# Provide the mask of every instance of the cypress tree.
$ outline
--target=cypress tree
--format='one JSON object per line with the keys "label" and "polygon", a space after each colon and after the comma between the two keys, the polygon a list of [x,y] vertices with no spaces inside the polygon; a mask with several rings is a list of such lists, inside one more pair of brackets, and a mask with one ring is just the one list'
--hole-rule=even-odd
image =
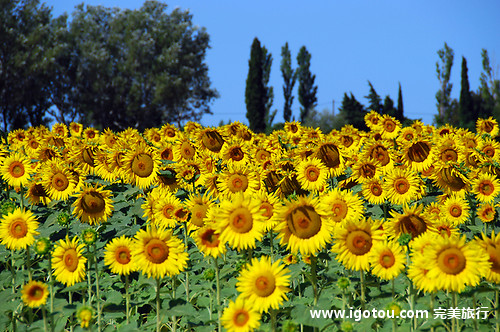
{"label": "cypress tree", "polygon": [[354,97],[352,93],[348,96],[345,92],[343,98],[341,107],[339,108],[339,112],[345,120],[347,124],[351,124],[356,128],[362,130],[366,130],[368,129],[364,120],[364,115],[365,117],[366,111],[363,105]]}
{"label": "cypress tree", "polygon": [[284,81],[283,88],[284,99],[285,99],[283,112],[284,122],[290,122],[292,113],[291,107],[292,107],[294,97],[293,95],[293,90],[297,77],[297,71],[292,69],[291,55],[287,42],[282,48],[281,52],[282,58],[280,67],[282,75]]}
{"label": "cypress tree", "polygon": [[315,75],[312,75],[310,71],[310,64],[311,54],[307,50],[305,46],[302,46],[299,52],[297,57],[298,67],[298,78],[299,84],[298,93],[299,101],[302,106],[300,110],[300,120],[302,123],[311,110],[316,106],[317,99],[316,95],[318,87],[314,85]]}
{"label": "cypress tree", "polygon": [[377,113],[381,114],[383,110],[383,107],[381,101],[381,97],[378,95],[370,81],[368,81],[369,86],[370,88],[370,92],[368,96],[364,96],[369,100],[368,110],[372,110],[377,112]]}
{"label": "cypress tree", "polygon": [[470,91],[470,87],[468,77],[468,71],[466,57],[462,57],[461,78],[461,87],[458,110],[459,114],[459,123],[462,128],[466,128],[470,130],[474,130],[478,114],[474,114],[474,108],[472,96]]}
{"label": "cypress tree", "polygon": [[399,82],[398,96],[396,113],[395,118],[401,122],[403,123],[406,120],[404,116],[403,101],[401,84]]}
{"label": "cypress tree", "polygon": [[245,100],[247,111],[246,116],[249,122],[249,128],[256,133],[264,132],[266,128],[266,110],[267,92],[264,83],[264,66],[265,60],[262,47],[258,39],[255,38],[251,47],[251,53],[249,63],[249,69],[246,83],[245,96]]}

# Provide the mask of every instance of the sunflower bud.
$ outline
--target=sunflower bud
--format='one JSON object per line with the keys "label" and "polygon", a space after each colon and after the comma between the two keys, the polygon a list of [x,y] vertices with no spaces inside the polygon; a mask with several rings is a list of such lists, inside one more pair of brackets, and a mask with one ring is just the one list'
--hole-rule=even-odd
{"label": "sunflower bud", "polygon": [[82,328],[88,328],[91,321],[93,317],[93,309],[90,307],[86,306],[82,306],[78,311],[77,313],[77,317],[79,321]]}
{"label": "sunflower bud", "polygon": [[399,303],[395,302],[392,302],[388,304],[385,309],[388,311],[392,318],[392,314],[394,314],[394,317],[398,317],[402,309],[401,305]]}
{"label": "sunflower bud", "polygon": [[89,246],[95,243],[97,239],[97,232],[92,228],[88,228],[82,231],[82,240],[85,244]]}
{"label": "sunflower bud", "polygon": [[284,332],[296,332],[298,331],[298,327],[296,323],[291,320],[288,320],[283,323],[282,330]]}
{"label": "sunflower bud", "polygon": [[208,281],[213,281],[215,278],[215,271],[212,269],[208,269],[204,271],[203,275],[203,279],[207,280]]}
{"label": "sunflower bud", "polygon": [[8,200],[6,200],[2,202],[0,209],[0,213],[3,215],[9,214],[13,212],[16,208],[16,206],[15,202]]}
{"label": "sunflower bud", "polygon": [[346,277],[341,277],[337,282],[337,286],[342,290],[346,290],[350,285],[350,280]]}
{"label": "sunflower bud", "polygon": [[64,212],[63,212],[58,215],[57,220],[58,224],[64,227],[70,226],[69,225],[70,221],[70,217],[68,213]]}
{"label": "sunflower bud", "polygon": [[34,244],[34,249],[37,255],[43,256],[49,252],[51,248],[51,243],[49,239],[44,237],[37,239]]}
{"label": "sunflower bud", "polygon": [[354,331],[354,327],[352,322],[348,321],[345,321],[341,323],[341,331],[345,332],[349,332]]}

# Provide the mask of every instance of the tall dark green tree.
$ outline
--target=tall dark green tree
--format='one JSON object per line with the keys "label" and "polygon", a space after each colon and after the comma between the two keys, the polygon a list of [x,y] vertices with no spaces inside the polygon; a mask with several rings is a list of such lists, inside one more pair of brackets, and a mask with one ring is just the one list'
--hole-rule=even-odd
{"label": "tall dark green tree", "polygon": [[289,49],[288,42],[282,47],[281,54],[282,58],[280,67],[282,75],[284,82],[283,86],[284,102],[283,117],[285,122],[290,122],[292,114],[292,106],[294,98],[293,94],[293,90],[297,77],[297,71],[292,68],[291,53]]}
{"label": "tall dark green tree", "polygon": [[369,80],[368,82],[370,89],[368,96],[364,97],[369,100],[368,110],[372,110],[378,112],[376,113],[382,114],[383,108],[381,97],[378,95],[371,82]]}
{"label": "tall dark green tree", "polygon": [[395,117],[397,112],[397,110],[394,106],[394,102],[390,97],[388,94],[384,99],[384,103],[382,107],[383,111],[383,114],[386,114],[390,116]]}
{"label": "tall dark green tree", "polygon": [[352,92],[349,97],[345,92],[343,98],[341,107],[339,108],[339,112],[341,116],[347,124],[350,124],[357,128],[361,130],[366,130],[368,129],[364,120],[365,114],[366,116],[366,111],[363,105],[358,101],[357,101]]}
{"label": "tall dark green tree", "polygon": [[461,89],[460,94],[458,111],[459,119],[459,126],[474,131],[477,118],[477,115],[474,111],[474,106],[469,84],[467,62],[465,58],[466,57],[462,57],[461,72]]}
{"label": "tall dark green tree", "polygon": [[50,93],[48,87],[52,78],[50,70],[52,58],[48,55],[54,46],[54,41],[50,33],[52,16],[51,9],[36,0],[15,0],[11,1],[0,1],[0,118],[2,122],[4,131],[21,128],[31,125],[47,124],[48,118],[44,115],[51,105],[49,99]]}
{"label": "tall dark green tree", "polygon": [[298,97],[299,101],[302,106],[300,109],[300,122],[304,121],[310,111],[315,108],[317,102],[317,98],[316,96],[318,87],[314,85],[315,78],[316,76],[311,73],[310,68],[311,54],[307,50],[305,46],[302,46],[297,56],[298,69],[298,80],[299,84],[298,91]]}
{"label": "tall dark green tree", "polygon": [[271,127],[272,123],[277,112],[277,110],[271,111],[274,99],[274,92],[273,87],[269,85],[270,73],[273,59],[271,53],[269,53],[266,47],[262,45],[262,52],[264,61],[263,66],[263,82],[266,93],[265,100],[265,108],[266,106],[265,116],[266,128]]}
{"label": "tall dark green tree", "polygon": [[500,80],[494,76],[493,68],[491,66],[489,56],[487,50],[483,49],[481,53],[483,71],[480,77],[480,85],[478,93],[482,100],[481,105],[477,107],[479,111],[479,117],[486,118],[493,115],[498,120],[500,120]]}
{"label": "tall dark green tree", "polygon": [[437,77],[440,83],[440,89],[436,94],[438,113],[435,117],[435,123],[438,125],[442,125],[448,123],[453,125],[457,125],[456,109],[453,104],[451,99],[452,83],[450,83],[451,71],[453,65],[454,53],[452,49],[445,43],[444,48],[437,52],[441,62],[436,62],[436,71]]}
{"label": "tall dark green tree", "polygon": [[168,13],[166,4],[154,1],[146,1],[139,10],[130,10],[78,5],[71,20],[66,38],[68,44],[61,44],[61,50],[57,55],[59,72],[69,80],[68,84],[54,85],[52,91],[56,105],[62,115],[75,110],[83,123],[93,125],[99,128],[109,127],[114,130],[122,130],[128,127],[136,128],[140,130],[166,122],[180,124],[187,120],[199,121],[204,114],[211,113],[210,104],[217,95],[217,91],[211,88],[205,57],[209,44],[209,36],[205,29],[195,26],[192,22],[192,16],[189,12],[177,8]]}
{"label": "tall dark green tree", "polygon": [[401,83],[399,83],[398,94],[397,107],[396,111],[395,118],[401,122],[404,122],[406,119],[404,115],[403,99],[402,92]]}
{"label": "tall dark green tree", "polygon": [[248,76],[246,81],[245,100],[247,111],[246,116],[249,122],[250,129],[258,133],[264,132],[266,129],[266,111],[267,91],[264,82],[264,72],[265,56],[259,40],[254,38],[251,48]]}

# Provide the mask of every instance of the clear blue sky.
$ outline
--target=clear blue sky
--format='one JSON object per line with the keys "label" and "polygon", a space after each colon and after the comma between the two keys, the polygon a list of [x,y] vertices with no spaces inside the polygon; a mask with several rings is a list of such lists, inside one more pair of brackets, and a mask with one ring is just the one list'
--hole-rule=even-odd
{"label": "clear blue sky", "polygon": [[[436,110],[435,94],[440,87],[436,74],[437,51],[443,47],[445,42],[455,51],[455,57],[451,80],[453,84],[452,97],[458,98],[460,91],[461,60],[463,55],[467,59],[471,90],[477,90],[482,69],[480,53],[483,48],[488,50],[491,63],[497,71],[500,64],[500,0],[471,1],[467,0],[377,1],[369,0],[289,1],[279,0],[230,1],[214,0],[167,1],[170,10],[176,7],[191,10],[194,24],[205,27],[211,38],[211,47],[206,58],[213,87],[219,91],[221,97],[212,104],[213,115],[205,115],[200,122],[206,126],[216,126],[222,120],[240,121],[247,124],[244,96],[251,44],[255,36],[273,55],[270,84],[274,87],[275,96],[273,108],[279,109],[275,121],[283,121],[283,108],[282,79],[280,70],[281,48],[288,41],[292,54],[293,64],[296,68],[296,56],[301,46],[305,45],[312,56],[311,71],[316,75],[318,110],[331,109],[334,99],[336,114],[345,92],[352,92],[357,99],[364,104],[369,104],[364,97],[369,94],[368,79],[382,98],[389,94],[397,103],[398,81],[402,86],[405,115],[410,118],[421,118],[426,124],[431,124]],[[135,9],[141,7],[143,0],[86,0],[84,4]],[[65,12],[70,14],[81,0],[50,0],[44,2],[52,8],[55,17]],[[299,117],[299,106],[296,83],[293,116]]]}

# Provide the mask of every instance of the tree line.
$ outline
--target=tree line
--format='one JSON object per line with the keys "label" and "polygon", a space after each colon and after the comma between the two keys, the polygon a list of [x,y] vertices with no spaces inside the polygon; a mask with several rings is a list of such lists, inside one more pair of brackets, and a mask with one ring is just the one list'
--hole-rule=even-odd
{"label": "tree line", "polygon": [[133,10],[80,5],[76,7],[71,19],[66,14],[53,18],[50,8],[36,0],[0,1],[0,117],[4,131],[30,126],[45,125],[54,120],[65,123],[76,121],[102,129],[108,127],[114,130],[122,130],[129,127],[143,129],[167,122],[179,124],[186,120],[199,121],[204,114],[212,114],[210,104],[219,94],[211,87],[205,55],[209,45],[209,36],[206,30],[193,25],[190,12],[178,9],[167,12],[167,5],[156,1],[146,1],[140,9]]}

